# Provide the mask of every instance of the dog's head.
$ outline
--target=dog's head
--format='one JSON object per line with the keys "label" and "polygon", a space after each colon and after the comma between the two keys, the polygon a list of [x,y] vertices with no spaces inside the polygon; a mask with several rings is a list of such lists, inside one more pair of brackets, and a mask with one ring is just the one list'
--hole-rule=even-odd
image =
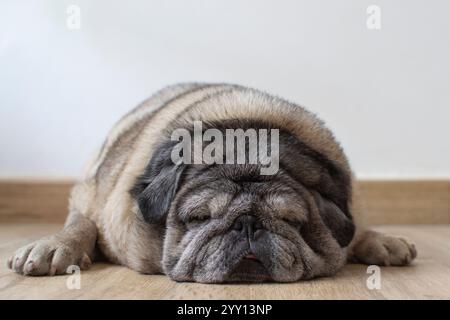
{"label": "dog's head", "polygon": [[345,248],[353,238],[354,226],[347,206],[350,192],[349,177],[323,156],[312,150],[288,133],[282,131],[279,142],[280,168],[275,175],[260,175],[261,166],[257,164],[190,165],[173,163],[170,156],[173,146],[171,142],[162,143],[154,154],[145,174],[133,192],[144,217],[149,223],[165,225],[166,229],[163,253],[163,267],[166,274],[176,281],[194,281],[208,283],[252,281],[269,281],[286,282],[334,274],[346,261]]}

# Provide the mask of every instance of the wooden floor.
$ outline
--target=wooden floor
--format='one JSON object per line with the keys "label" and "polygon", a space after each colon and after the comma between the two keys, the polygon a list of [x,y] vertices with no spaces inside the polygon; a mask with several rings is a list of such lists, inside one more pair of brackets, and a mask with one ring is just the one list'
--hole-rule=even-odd
{"label": "wooden floor", "polygon": [[367,278],[371,275],[366,273],[366,266],[358,265],[348,265],[336,277],[288,284],[263,284],[209,285],[190,283],[175,283],[165,276],[141,275],[124,267],[106,264],[95,264],[90,270],[81,272],[81,289],[69,290],[66,283],[70,276],[60,276],[51,278],[33,277],[24,277],[13,273],[6,268],[6,259],[15,249],[31,241],[58,230],[60,226],[56,224],[24,224],[2,223],[0,227],[0,299],[177,299],[450,299],[450,225],[385,226],[377,229],[407,236],[416,242],[419,256],[411,267],[390,267],[381,269],[381,290],[369,290],[366,285]]}

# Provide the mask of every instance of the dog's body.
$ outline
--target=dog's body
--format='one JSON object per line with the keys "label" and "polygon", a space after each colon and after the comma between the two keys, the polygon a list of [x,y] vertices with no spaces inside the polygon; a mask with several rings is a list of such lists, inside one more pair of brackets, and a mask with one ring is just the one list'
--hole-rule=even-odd
{"label": "dog's body", "polygon": [[[415,247],[404,239],[373,232],[363,228],[351,171],[346,157],[331,133],[317,117],[301,107],[252,89],[227,84],[183,84],[165,88],[126,115],[112,130],[103,146],[86,170],[85,176],[73,189],[70,204],[70,212],[64,229],[59,233],[19,249],[9,261],[9,266],[17,272],[29,275],[51,275],[64,273],[69,265],[89,266],[96,248],[110,261],[127,266],[142,273],[166,273],[176,280],[185,281],[216,282],[248,280],[292,281],[334,274],[344,265],[347,259],[371,264],[388,265],[408,265],[416,256]],[[280,172],[274,177],[256,177],[255,166],[172,166],[169,162],[170,133],[179,128],[190,128],[194,119],[215,128],[280,128]],[[247,226],[255,227],[261,239],[252,239],[256,231],[246,231],[242,239],[238,234]],[[242,261],[250,262],[247,266],[239,267]],[[196,216],[184,219],[184,213]]]}

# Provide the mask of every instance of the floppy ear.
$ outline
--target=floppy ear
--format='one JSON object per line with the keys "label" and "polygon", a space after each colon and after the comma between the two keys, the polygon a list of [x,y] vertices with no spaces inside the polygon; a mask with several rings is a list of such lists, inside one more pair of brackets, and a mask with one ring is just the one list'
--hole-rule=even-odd
{"label": "floppy ear", "polygon": [[313,192],[317,207],[322,218],[325,224],[329,229],[334,237],[337,241],[341,247],[346,247],[350,243],[353,238],[355,230],[355,226],[351,218],[344,213],[340,208],[331,201],[323,197],[317,192]]}
{"label": "floppy ear", "polygon": [[176,164],[172,162],[171,153],[174,143],[168,142],[157,148],[144,173],[131,191],[132,196],[136,199],[140,210],[145,220],[149,223],[164,223],[171,205],[179,186],[181,176],[186,164]]}

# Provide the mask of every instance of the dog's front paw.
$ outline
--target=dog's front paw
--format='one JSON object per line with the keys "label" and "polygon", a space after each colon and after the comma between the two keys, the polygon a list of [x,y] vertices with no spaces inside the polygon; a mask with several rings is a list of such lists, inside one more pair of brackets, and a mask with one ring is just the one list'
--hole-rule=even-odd
{"label": "dog's front paw", "polygon": [[33,276],[41,276],[48,275],[52,276],[58,274],[65,274],[68,267],[72,265],[80,266],[81,269],[86,269],[91,265],[91,261],[88,255],[79,248],[80,246],[74,241],[67,241],[54,237],[45,238],[18,249],[13,256],[8,259],[8,267],[14,271],[21,274]]}
{"label": "dog's front paw", "polygon": [[370,265],[393,266],[401,266],[410,264],[417,257],[417,251],[414,244],[405,238],[390,235],[369,230],[357,236],[351,246],[349,253],[349,260]]}

